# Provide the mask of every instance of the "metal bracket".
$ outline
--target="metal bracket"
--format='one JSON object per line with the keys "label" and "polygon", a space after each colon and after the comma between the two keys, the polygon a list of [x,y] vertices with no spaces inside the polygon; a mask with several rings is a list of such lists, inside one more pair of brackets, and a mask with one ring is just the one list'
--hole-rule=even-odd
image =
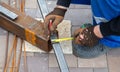
{"label": "metal bracket", "polygon": [[[52,43],[52,44],[54,51],[55,54],[58,62],[58,64],[60,68],[61,72],[69,72],[69,71],[65,58],[61,47],[59,42],[55,43]],[[38,2],[39,7],[43,17],[44,20],[45,18],[45,16],[49,13],[45,0],[37,0]],[[57,39],[57,35],[55,34],[54,34],[50,36],[51,42],[52,40],[53,39]]]}
{"label": "metal bracket", "polygon": [[18,15],[4,7],[0,5],[0,13],[13,20],[15,20],[18,16]]}

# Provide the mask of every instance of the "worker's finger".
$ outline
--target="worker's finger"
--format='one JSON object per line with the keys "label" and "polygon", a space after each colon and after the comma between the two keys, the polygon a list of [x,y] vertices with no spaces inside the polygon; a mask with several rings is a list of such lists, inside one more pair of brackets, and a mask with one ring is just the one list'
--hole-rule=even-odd
{"label": "worker's finger", "polygon": [[74,37],[77,37],[83,30],[83,28],[78,28],[80,29],[76,29],[74,33]]}
{"label": "worker's finger", "polygon": [[52,24],[52,26],[50,28],[51,32],[52,31],[56,30],[58,24],[62,22],[63,18],[64,17],[57,16],[59,17],[56,17]]}
{"label": "worker's finger", "polygon": [[79,36],[77,36],[74,40],[75,43],[77,44],[81,44],[81,42],[79,40]]}
{"label": "worker's finger", "polygon": [[49,27],[50,20],[54,20],[55,17],[53,15],[49,15],[45,17],[44,26],[45,35],[47,35],[49,37],[50,34]]}
{"label": "worker's finger", "polygon": [[55,16],[53,15],[49,15],[45,17],[45,19],[44,24],[46,25],[50,24],[49,23],[51,19],[53,21],[55,18]]}

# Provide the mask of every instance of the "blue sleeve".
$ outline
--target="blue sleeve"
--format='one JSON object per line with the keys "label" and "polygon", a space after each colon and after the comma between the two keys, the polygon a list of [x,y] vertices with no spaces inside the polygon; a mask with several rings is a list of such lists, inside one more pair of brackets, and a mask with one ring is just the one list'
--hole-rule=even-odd
{"label": "blue sleeve", "polygon": [[71,3],[76,4],[81,4],[90,5],[91,4],[91,0],[71,0]]}
{"label": "blue sleeve", "polygon": [[66,6],[64,7],[69,7],[70,3],[77,4],[81,4],[90,5],[91,4],[91,0],[58,0],[57,3],[57,5]]}
{"label": "blue sleeve", "polygon": [[115,35],[120,36],[120,16],[117,17],[112,19],[108,22],[104,23],[101,23],[100,28],[100,30],[103,36]]}
{"label": "blue sleeve", "polygon": [[58,0],[57,3],[57,5],[66,6],[64,7],[69,7],[71,0]]}

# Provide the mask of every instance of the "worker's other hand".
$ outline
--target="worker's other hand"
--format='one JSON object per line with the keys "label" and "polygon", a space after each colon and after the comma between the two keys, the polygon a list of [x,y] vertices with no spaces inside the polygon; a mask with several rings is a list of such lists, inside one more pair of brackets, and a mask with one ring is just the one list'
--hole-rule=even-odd
{"label": "worker's other hand", "polygon": [[74,33],[74,42],[77,44],[81,44],[79,40],[79,34],[82,32],[83,28],[78,28],[80,29],[76,29]]}
{"label": "worker's other hand", "polygon": [[[88,27],[83,29],[81,28],[79,29],[74,32],[76,36],[77,35],[75,38],[74,36],[74,41],[76,44],[80,44],[81,46],[85,46],[92,47],[96,45],[99,41],[100,38],[95,35],[94,32],[94,26],[90,26],[92,27]],[[77,34],[77,33],[78,33],[79,34]]]}
{"label": "worker's other hand", "polygon": [[[56,30],[57,26],[61,21],[62,23],[62,21],[64,18],[65,13],[67,10],[68,9],[56,8],[58,7],[54,8],[54,10],[48,14],[45,18],[45,23],[44,21],[45,25],[44,23],[46,29],[50,28],[49,29],[51,33],[52,32]],[[52,23],[52,24],[49,28],[49,23],[51,19]]]}

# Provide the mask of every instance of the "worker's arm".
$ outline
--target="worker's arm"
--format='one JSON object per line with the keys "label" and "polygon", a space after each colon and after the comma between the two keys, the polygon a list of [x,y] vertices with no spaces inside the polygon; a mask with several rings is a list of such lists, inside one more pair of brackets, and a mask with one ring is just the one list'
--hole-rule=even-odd
{"label": "worker's arm", "polygon": [[46,26],[44,26],[45,28],[48,32],[49,34],[49,31],[47,29],[49,25],[50,20],[52,20],[52,25],[50,26],[50,30],[51,32],[55,31],[55,28],[56,30],[58,23],[59,25],[60,21],[61,23],[64,18],[64,16],[66,12],[68,7],[69,7],[71,0],[58,0],[57,3],[57,4],[53,11],[52,11],[46,16],[45,20],[44,24],[45,23],[44,25]]}
{"label": "worker's arm", "polygon": [[71,0],[58,0],[57,2],[57,6],[58,5],[66,7],[70,7],[69,6],[71,2]]}
{"label": "worker's arm", "polygon": [[120,16],[119,16],[115,18],[109,21],[110,22],[102,23],[100,26],[100,30],[103,36],[103,37],[112,35],[116,35],[120,36]]}
{"label": "worker's arm", "polygon": [[120,36],[120,16],[119,16],[115,18],[110,20],[109,22],[103,23],[102,23],[99,25],[94,26],[83,29],[79,29],[75,31],[75,34],[76,36],[77,34],[76,33],[80,33],[77,35],[79,36],[75,37],[75,43],[79,44],[83,46],[93,46],[97,44],[99,39],[107,36],[113,35]]}

